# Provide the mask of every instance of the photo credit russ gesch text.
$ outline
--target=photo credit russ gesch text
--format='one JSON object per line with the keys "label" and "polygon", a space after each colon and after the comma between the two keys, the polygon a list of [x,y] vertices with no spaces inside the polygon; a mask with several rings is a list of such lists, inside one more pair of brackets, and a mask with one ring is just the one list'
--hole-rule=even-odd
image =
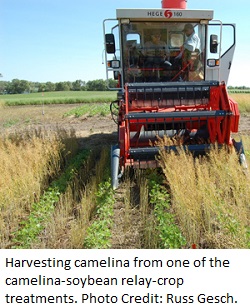
{"label": "photo credit russ gesch text", "polygon": [[159,307],[167,305],[189,304],[193,307],[202,307],[211,304],[225,304],[237,307],[248,307],[249,303],[248,285],[245,281],[249,274],[249,250],[168,250],[50,250],[22,250],[1,250],[1,290],[0,307],[29,305],[33,307],[37,305],[65,304],[82,305],[99,305],[106,306],[114,304],[125,305],[158,305]]}

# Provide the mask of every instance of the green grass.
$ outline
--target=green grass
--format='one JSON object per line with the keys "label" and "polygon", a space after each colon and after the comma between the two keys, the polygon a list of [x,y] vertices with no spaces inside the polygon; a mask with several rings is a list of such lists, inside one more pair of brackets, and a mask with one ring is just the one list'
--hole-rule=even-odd
{"label": "green grass", "polygon": [[112,218],[114,213],[113,210],[113,206],[115,202],[114,192],[111,186],[110,180],[99,184],[98,190],[96,194],[97,197],[96,202],[97,203],[95,219],[92,223],[87,230],[87,235],[84,240],[84,248],[93,249],[102,249],[111,247],[110,238],[111,240],[111,229],[113,222]]}
{"label": "green grass", "polygon": [[37,238],[40,233],[45,227],[46,222],[50,219],[53,212],[61,194],[65,193],[68,185],[72,184],[75,177],[79,177],[79,173],[86,162],[90,154],[90,151],[84,150],[74,157],[72,159],[62,175],[57,179],[52,182],[50,187],[44,193],[38,202],[33,203],[30,214],[26,220],[20,222],[21,228],[14,233],[13,242],[18,244],[13,248],[30,248],[33,242],[37,240]]}
{"label": "green grass", "polygon": [[23,105],[32,105],[53,104],[63,104],[86,103],[100,102],[101,103],[110,102],[116,99],[116,92],[106,91],[59,91],[57,92],[51,92],[24,94],[12,94],[1,96],[1,103],[8,106]]}
{"label": "green grass", "polygon": [[75,108],[64,114],[64,117],[71,116],[80,117],[84,115],[86,115],[90,117],[95,115],[106,116],[110,114],[110,108],[108,103],[103,103],[99,104],[85,104],[79,107]]}
{"label": "green grass", "polygon": [[11,127],[15,125],[20,121],[16,119],[14,120],[7,120],[3,123],[3,127],[6,128],[7,128]]}
{"label": "green grass", "polygon": [[150,179],[149,184],[150,188],[149,193],[151,207],[152,205],[154,209],[153,211],[155,218],[156,223],[155,230],[158,236],[158,240],[157,247],[163,249],[179,249],[186,245],[186,241],[175,221],[176,219],[174,214],[171,210],[170,196],[164,187],[155,181]]}

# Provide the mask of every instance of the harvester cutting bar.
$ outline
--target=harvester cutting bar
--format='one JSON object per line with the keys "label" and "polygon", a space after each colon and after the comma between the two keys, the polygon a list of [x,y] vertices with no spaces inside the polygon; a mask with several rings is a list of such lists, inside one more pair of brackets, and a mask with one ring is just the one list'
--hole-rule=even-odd
{"label": "harvester cutting bar", "polygon": [[145,120],[147,124],[149,122],[146,120],[153,119],[162,119],[165,123],[166,119],[169,119],[179,120],[181,121],[185,120],[189,121],[191,119],[192,121],[196,119],[203,119],[219,117],[224,117],[231,114],[232,113],[221,110],[218,110],[214,111],[204,111],[184,112],[165,112],[157,113],[159,112],[147,113],[131,113],[126,115],[124,119],[133,120]]}
{"label": "harvester cutting bar", "polygon": [[[156,156],[157,155],[158,155],[160,151],[160,147],[156,146],[154,147],[133,148],[132,147],[129,151],[130,159],[134,161],[147,161],[154,160]],[[184,150],[189,151],[193,153],[201,153],[206,151],[210,149],[211,148],[211,144],[195,144],[193,145],[189,145],[177,146],[173,145],[164,147],[164,150],[168,152],[173,151],[177,153],[179,152],[177,151]]]}

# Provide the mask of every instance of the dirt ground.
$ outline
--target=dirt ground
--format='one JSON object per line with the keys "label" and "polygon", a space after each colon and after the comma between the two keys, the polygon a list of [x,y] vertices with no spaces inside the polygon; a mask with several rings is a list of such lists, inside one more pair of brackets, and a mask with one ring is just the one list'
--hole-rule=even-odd
{"label": "dirt ground", "polygon": [[7,133],[21,132],[22,131],[36,129],[44,129],[47,131],[54,131],[61,129],[68,131],[73,130],[79,140],[81,147],[90,147],[96,144],[100,145],[100,141],[103,145],[107,144],[117,143],[117,126],[112,120],[111,116],[102,117],[102,116],[87,117],[83,116],[78,118],[73,116],[65,116],[65,113],[80,105],[76,104],[70,105],[56,105],[34,106],[26,106],[4,107],[0,108],[0,134]]}
{"label": "dirt ground", "polygon": [[239,132],[242,133],[249,135],[250,135],[250,115],[244,115],[240,117],[240,119]]}
{"label": "dirt ground", "polygon": [[[65,113],[80,105],[77,104],[73,105],[56,105],[34,106],[26,106],[4,107],[0,108],[0,133],[6,132],[10,132],[33,129],[36,128],[42,128],[53,131],[59,128],[67,130],[74,129],[78,138],[85,138],[88,143],[93,144],[102,142],[104,143],[112,141],[117,142],[117,126],[109,115],[105,117],[101,116],[87,117],[84,116],[77,118],[73,116],[64,117]],[[250,135],[250,115],[242,115],[240,119],[239,133]]]}

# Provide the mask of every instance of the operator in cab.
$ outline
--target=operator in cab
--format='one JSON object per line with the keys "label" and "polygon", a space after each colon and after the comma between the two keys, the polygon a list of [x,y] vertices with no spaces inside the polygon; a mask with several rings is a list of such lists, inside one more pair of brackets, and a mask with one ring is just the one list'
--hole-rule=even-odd
{"label": "operator in cab", "polygon": [[176,58],[177,59],[178,59],[182,58],[184,53],[187,52],[200,52],[200,39],[196,33],[195,34],[194,28],[192,24],[186,24],[183,30],[184,33],[186,37],[186,39],[183,45],[179,54]]}
{"label": "operator in cab", "polygon": [[182,47],[180,52],[176,58],[174,59],[177,60],[182,59],[182,64],[183,70],[187,71],[186,72],[186,79],[190,81],[201,80],[203,79],[203,74],[201,68],[201,63],[200,58],[201,48],[200,39],[196,33],[195,34],[194,26],[190,23],[185,25],[183,31],[186,37],[186,39]]}
{"label": "operator in cab", "polygon": [[160,31],[154,29],[151,33],[151,40],[146,42],[144,46],[144,50],[145,50],[144,54],[146,57],[145,67],[161,66],[168,58],[169,56],[169,49],[167,45],[164,41],[161,40],[161,35]]}

